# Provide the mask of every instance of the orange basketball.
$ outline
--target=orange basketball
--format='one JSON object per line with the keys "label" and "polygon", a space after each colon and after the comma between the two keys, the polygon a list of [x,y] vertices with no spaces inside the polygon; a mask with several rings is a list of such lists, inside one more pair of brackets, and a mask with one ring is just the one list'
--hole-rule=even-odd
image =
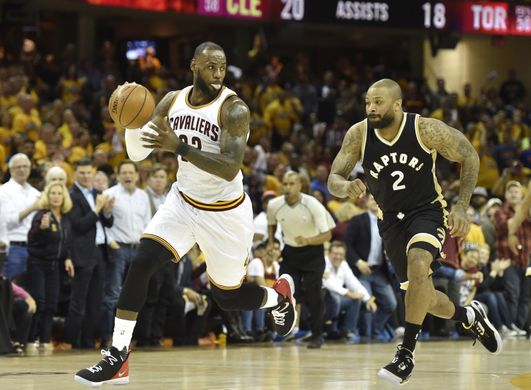
{"label": "orange basketball", "polygon": [[134,83],[126,83],[119,86],[112,94],[109,100],[108,108],[113,121],[123,127],[130,128],[139,128],[145,125],[151,118],[153,114],[155,106],[155,101],[148,89],[141,85]]}

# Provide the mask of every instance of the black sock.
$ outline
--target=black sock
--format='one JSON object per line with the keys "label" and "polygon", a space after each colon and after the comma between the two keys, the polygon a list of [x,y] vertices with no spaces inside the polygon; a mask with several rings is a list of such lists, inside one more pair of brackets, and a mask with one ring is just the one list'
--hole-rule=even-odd
{"label": "black sock", "polygon": [[417,339],[422,327],[421,325],[414,324],[406,322],[405,325],[405,330],[403,339],[402,346],[412,352],[414,352],[416,345]]}
{"label": "black sock", "polygon": [[469,326],[469,320],[467,315],[467,311],[465,307],[457,306],[456,305],[454,316],[453,314],[452,319],[465,324]]}

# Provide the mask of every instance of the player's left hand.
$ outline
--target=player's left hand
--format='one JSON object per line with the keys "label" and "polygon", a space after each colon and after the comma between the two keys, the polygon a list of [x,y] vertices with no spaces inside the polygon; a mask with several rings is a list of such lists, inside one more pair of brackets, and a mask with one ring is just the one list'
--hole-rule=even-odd
{"label": "player's left hand", "polygon": [[154,149],[158,149],[175,153],[181,142],[181,141],[170,126],[167,117],[163,117],[165,118],[157,125],[152,122],[147,126],[155,132],[147,132],[145,131],[141,132],[141,140],[144,144],[144,147]]}
{"label": "player's left hand", "polygon": [[470,224],[467,219],[466,212],[465,208],[456,204],[452,209],[449,215],[448,221],[450,230],[450,235],[453,237],[463,237],[467,235],[470,229]]}

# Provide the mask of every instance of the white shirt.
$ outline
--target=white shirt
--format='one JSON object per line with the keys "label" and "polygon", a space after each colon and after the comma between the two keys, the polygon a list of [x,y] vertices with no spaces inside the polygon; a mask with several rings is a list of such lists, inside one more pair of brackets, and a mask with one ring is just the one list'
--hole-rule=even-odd
{"label": "white shirt", "polygon": [[109,234],[109,239],[121,243],[133,244],[139,242],[144,230],[151,219],[151,210],[147,194],[142,190],[137,188],[130,194],[120,183],[103,192],[116,200],[112,212],[114,219],[113,226],[108,230]]}
{"label": "white shirt", "polygon": [[33,212],[21,221],[19,219],[19,213],[32,205],[40,197],[40,192],[28,183],[21,185],[11,178],[8,182],[0,186],[0,202],[2,205],[3,218],[5,219],[7,230],[7,234],[9,241],[13,241],[26,242],[28,233],[31,227],[32,220],[35,213]]}
{"label": "white shirt", "polygon": [[382,265],[383,261],[383,254],[382,239],[379,232],[377,224],[377,218],[372,212],[368,212],[370,223],[371,234],[371,238],[370,249],[367,261],[369,265]]}
{"label": "white shirt", "polygon": [[0,249],[0,253],[8,252],[9,248],[9,241],[7,231],[7,226],[5,216],[2,209],[2,205],[0,202],[0,242],[2,242],[7,246],[3,249]]}
{"label": "white shirt", "polygon": [[161,195],[157,194],[152,188],[148,187],[145,190],[148,196],[148,201],[150,197],[153,203],[155,210],[158,210],[160,207],[165,201],[167,194],[166,192]]}
{"label": "white shirt", "polygon": [[282,232],[284,243],[293,247],[301,247],[295,242],[295,237],[300,236],[306,238],[313,237],[319,234],[327,232],[331,230],[335,227],[335,223],[331,215],[321,203],[315,197],[301,193],[300,201],[291,206],[286,203],[284,196],[280,196],[270,200],[267,210],[267,215],[268,225],[280,224]]}
{"label": "white shirt", "polygon": [[[266,270],[263,261],[259,258],[255,258],[250,261],[248,267],[247,272],[247,276],[258,277],[265,277]],[[277,280],[279,273],[279,263],[275,260],[272,265],[267,269],[268,273],[274,273]]]}
{"label": "white shirt", "polygon": [[325,259],[326,264],[325,271],[323,275],[323,287],[342,296],[346,295],[349,290],[355,293],[363,293],[363,302],[367,302],[371,297],[366,289],[356,277],[346,261],[342,261],[338,269],[336,269],[327,256]]}
{"label": "white shirt", "polygon": [[[265,211],[262,211],[255,217],[253,222],[254,224],[254,234],[260,234],[264,237],[261,240],[262,242],[267,240],[269,235],[268,228],[267,215]],[[282,234],[280,225],[277,226],[275,234],[275,238],[279,240],[281,248],[283,247]]]}

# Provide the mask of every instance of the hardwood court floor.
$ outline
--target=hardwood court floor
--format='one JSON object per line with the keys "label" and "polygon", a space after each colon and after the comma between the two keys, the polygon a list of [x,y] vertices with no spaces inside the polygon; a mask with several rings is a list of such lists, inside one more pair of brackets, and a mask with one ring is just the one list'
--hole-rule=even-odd
{"label": "hardwood court floor", "polygon": [[[255,390],[294,389],[372,389],[383,390],[396,388],[376,376],[377,370],[391,359],[394,353],[394,344],[347,345],[337,344],[325,344],[321,350],[307,350],[304,344],[288,344],[272,345],[232,346],[225,348],[212,348],[206,347],[153,350],[138,350],[132,354],[130,364],[130,384],[125,387],[106,386],[103,388],[128,390],[141,389],[190,389],[194,390],[213,389],[251,389]],[[420,343],[417,349],[415,372],[406,389],[446,390],[531,389],[531,340],[506,340],[504,351],[499,355],[490,355],[480,344],[473,347],[469,341]],[[0,390],[38,390],[81,389],[88,388],[73,381],[75,371],[95,362],[99,355],[95,352],[58,352],[48,356],[18,357],[0,357]]]}

